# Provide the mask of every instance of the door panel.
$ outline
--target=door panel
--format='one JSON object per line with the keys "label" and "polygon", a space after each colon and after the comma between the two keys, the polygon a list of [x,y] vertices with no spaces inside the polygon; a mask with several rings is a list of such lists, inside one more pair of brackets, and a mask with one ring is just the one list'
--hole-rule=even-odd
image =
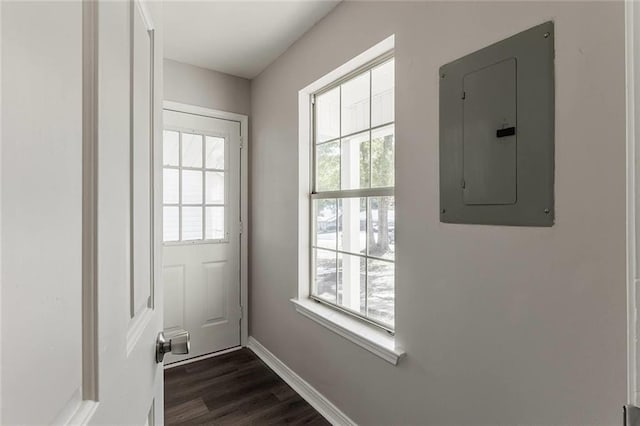
{"label": "door panel", "polygon": [[131,147],[131,173],[130,189],[132,209],[131,235],[133,248],[131,262],[132,277],[131,286],[131,315],[133,319],[151,306],[152,252],[149,248],[153,246],[151,210],[152,165],[150,161],[153,140],[151,136],[152,121],[151,72],[153,33],[147,26],[141,13],[137,13],[139,9],[135,7],[131,17],[131,30],[133,34],[133,49],[131,73],[132,85],[131,121],[133,140]]}
{"label": "door panel", "polygon": [[[183,202],[182,225],[180,218],[174,220],[171,226],[184,228],[192,217],[184,214],[184,206],[191,200],[203,200],[204,204],[187,206],[188,210],[201,210],[204,220],[196,225],[202,227],[199,233],[201,240],[179,241],[167,241],[163,248],[164,268],[163,273],[165,304],[165,311],[172,313],[165,317],[164,328],[167,335],[177,331],[185,330],[191,332],[191,354],[184,356],[169,355],[164,359],[166,364],[241,345],[240,272],[240,234],[239,230],[240,202],[240,123],[231,121],[173,111],[164,110],[164,129],[177,132],[183,163],[188,159],[190,166],[198,164],[203,171],[185,170],[190,173],[199,173],[195,185],[184,181],[184,171],[177,167],[164,169],[171,172],[178,171],[182,177],[182,193],[168,195],[164,209],[181,207],[175,201],[176,197]],[[198,155],[191,151],[193,139],[202,140],[202,145],[195,144]],[[168,236],[180,235],[178,231],[166,230]],[[173,145],[176,134],[172,133],[168,135]],[[171,164],[172,160],[166,158],[163,164]]]}
{"label": "door panel", "polygon": [[47,424],[66,421],[82,400],[82,326],[81,322],[82,256],[82,132],[80,125],[82,117],[82,4],[78,2],[2,2],[1,38],[2,42],[2,216],[2,366],[2,414],[0,424]]}
{"label": "door panel", "polygon": [[184,265],[164,267],[164,286],[165,300],[169,300],[172,302],[165,306],[164,315],[164,327],[165,331],[185,329],[185,320],[184,316],[185,312],[184,302],[185,284],[185,269]]}
{"label": "door panel", "polygon": [[220,261],[218,262],[209,262],[203,263],[204,272],[205,302],[205,322],[207,325],[219,323],[223,321],[228,321],[227,309],[227,298],[229,283],[231,276],[227,271],[228,261]]}

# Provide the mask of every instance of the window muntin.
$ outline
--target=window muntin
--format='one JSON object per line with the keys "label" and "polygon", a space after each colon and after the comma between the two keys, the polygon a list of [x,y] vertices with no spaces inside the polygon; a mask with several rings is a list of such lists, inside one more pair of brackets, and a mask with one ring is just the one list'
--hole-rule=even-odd
{"label": "window muntin", "polygon": [[394,58],[387,55],[314,95],[312,105],[313,145],[311,210],[312,214],[311,245],[311,297],[393,331],[395,315],[394,262],[395,256],[394,146],[395,142],[394,111]]}
{"label": "window muntin", "polygon": [[166,129],[163,134],[163,239],[165,243],[189,243],[227,241],[225,205],[228,183],[226,165],[226,138],[190,131],[182,131],[178,129]]}

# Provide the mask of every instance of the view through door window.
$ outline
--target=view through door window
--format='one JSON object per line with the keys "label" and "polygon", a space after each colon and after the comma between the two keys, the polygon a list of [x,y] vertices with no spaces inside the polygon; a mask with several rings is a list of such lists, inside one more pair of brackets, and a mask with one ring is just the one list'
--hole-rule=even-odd
{"label": "view through door window", "polygon": [[165,129],[163,141],[163,236],[165,242],[188,242],[226,240],[225,221],[226,183],[225,160],[225,139],[221,137]]}

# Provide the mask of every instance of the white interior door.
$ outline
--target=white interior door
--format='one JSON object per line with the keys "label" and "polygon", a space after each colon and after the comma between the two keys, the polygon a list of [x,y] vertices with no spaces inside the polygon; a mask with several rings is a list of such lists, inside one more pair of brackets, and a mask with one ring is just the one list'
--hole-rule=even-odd
{"label": "white interior door", "polygon": [[98,322],[99,366],[99,405],[91,422],[98,424],[163,424],[163,370],[155,359],[155,340],[162,327],[162,293],[160,289],[161,255],[160,176],[157,166],[161,163],[162,42],[161,33],[161,2],[143,2],[135,0],[128,2],[100,2],[98,9],[98,74],[99,78],[98,139],[97,263],[99,314]]}
{"label": "white interior door", "polygon": [[158,291],[161,274],[161,198],[160,189],[162,72],[161,2],[2,2],[2,123],[2,177],[2,384],[0,424],[163,424],[163,367],[155,361],[155,339],[162,326],[162,291]]}
{"label": "white interior door", "polygon": [[184,330],[191,334],[191,352],[187,355],[170,355],[165,358],[165,364],[238,346],[241,342],[240,258],[240,122],[164,109],[163,205],[164,223],[163,272],[165,309],[164,330],[167,335]]}

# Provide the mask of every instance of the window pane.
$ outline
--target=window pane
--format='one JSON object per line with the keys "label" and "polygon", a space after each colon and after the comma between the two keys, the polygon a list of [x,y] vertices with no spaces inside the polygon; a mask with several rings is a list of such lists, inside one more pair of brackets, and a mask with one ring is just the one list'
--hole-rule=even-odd
{"label": "window pane", "polygon": [[206,172],[206,203],[211,204],[224,204],[225,200],[225,179],[224,172]]}
{"label": "window pane", "polygon": [[394,185],[394,126],[391,125],[372,131],[371,150],[372,174],[371,183],[371,187],[390,187]]}
{"label": "window pane", "polygon": [[163,241],[179,241],[179,207],[172,207],[163,207]]}
{"label": "window pane", "polygon": [[202,204],[202,171],[184,170],[182,172],[182,203],[187,204]]}
{"label": "window pane", "polygon": [[337,215],[337,204],[335,199],[322,199],[318,200],[314,200],[314,208],[316,220],[315,228],[314,243],[315,246],[336,250],[336,245],[337,225],[336,221]]}
{"label": "window pane", "polygon": [[369,132],[366,132],[350,137],[343,139],[341,146],[341,189],[352,189],[369,188],[370,171]]}
{"label": "window pane", "polygon": [[163,171],[163,203],[168,204],[179,204],[179,171],[176,169],[168,169],[164,168]]}
{"label": "window pane", "polygon": [[202,167],[202,136],[194,134],[184,133],[182,135],[182,165],[185,167]]}
{"label": "window pane", "polygon": [[225,159],[224,142],[225,142],[224,138],[206,136],[206,168],[219,169],[223,170],[225,166]]}
{"label": "window pane", "polygon": [[316,156],[317,160],[316,167],[316,191],[340,190],[340,142],[336,141],[317,145],[316,150]]}
{"label": "window pane", "polygon": [[168,166],[179,166],[179,133],[174,131],[169,131],[165,130],[163,133],[163,165]]}
{"label": "window pane", "polygon": [[371,122],[372,127],[394,121],[394,59],[391,60],[377,67],[372,70],[372,91]]}
{"label": "window pane", "polygon": [[337,271],[336,253],[337,252],[319,249],[313,249],[315,258],[315,290],[314,294],[333,303],[336,303],[336,293]]}
{"label": "window pane", "polygon": [[338,200],[338,250],[359,254],[366,254],[366,240],[367,236],[366,229],[366,198],[344,198]]}
{"label": "window pane", "polygon": [[220,206],[214,207],[206,207],[205,228],[205,233],[206,239],[225,239],[224,214],[224,207]]}
{"label": "window pane", "polygon": [[368,269],[367,274],[368,278],[367,289],[367,316],[390,326],[394,327],[394,301],[395,297],[394,284],[394,273],[395,267],[394,263],[380,260],[368,259]]}
{"label": "window pane", "polygon": [[365,310],[366,278],[366,259],[363,257],[338,253],[338,304],[361,314],[366,314]]}
{"label": "window pane", "polygon": [[369,127],[370,105],[369,106],[370,80],[369,72],[367,72],[347,82],[342,85],[341,122],[341,135],[347,135]]}
{"label": "window pane", "polygon": [[321,142],[337,138],[341,135],[339,134],[340,118],[339,113],[340,92],[340,88],[338,87],[316,97],[315,111],[316,115],[316,141]]}
{"label": "window pane", "polygon": [[182,207],[182,240],[195,240],[202,239],[202,207]]}
{"label": "window pane", "polygon": [[395,208],[394,197],[370,197],[368,205],[368,254],[371,256],[393,260],[395,252]]}

